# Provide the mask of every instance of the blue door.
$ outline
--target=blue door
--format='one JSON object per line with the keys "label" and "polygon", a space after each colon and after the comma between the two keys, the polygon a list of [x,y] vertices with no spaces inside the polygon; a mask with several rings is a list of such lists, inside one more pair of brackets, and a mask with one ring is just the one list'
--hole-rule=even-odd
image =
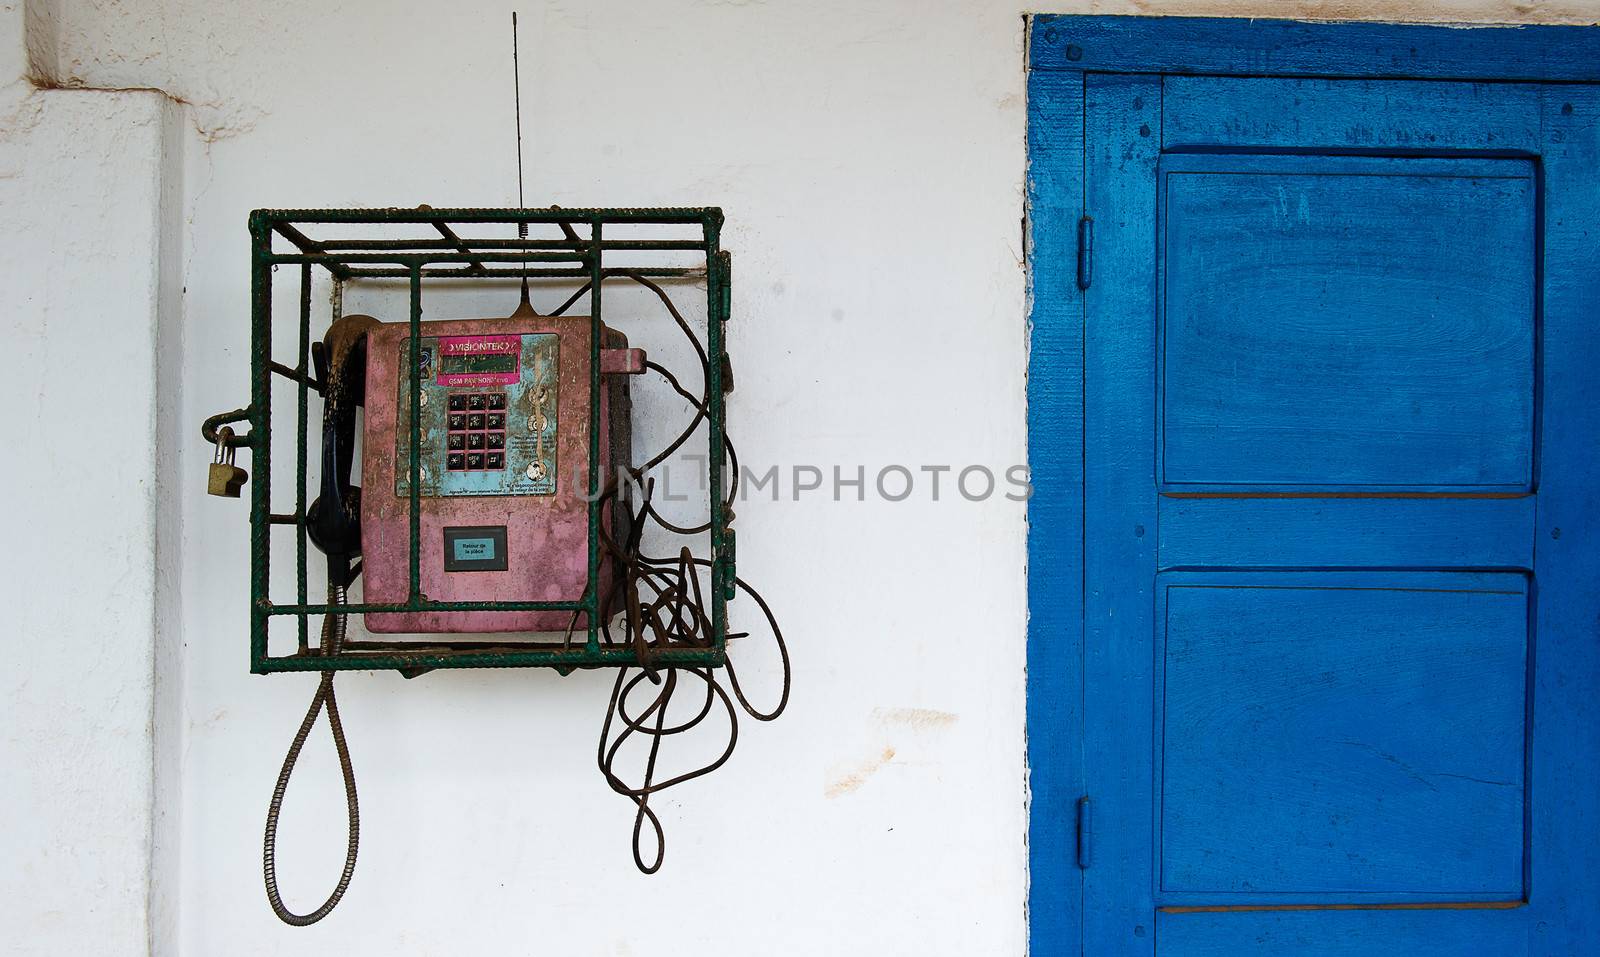
{"label": "blue door", "polygon": [[[1405,76],[1392,56],[1364,69],[1314,54],[1351,36],[1298,27],[1297,42],[1249,60],[1256,68],[1357,75],[1234,75],[1160,52],[1147,67],[1034,74],[1030,115],[1035,316],[1029,415],[1037,495],[1031,509],[1030,760],[1033,778],[1031,927],[1035,954],[1248,955],[1491,955],[1600,953],[1600,494],[1600,88],[1584,84]],[[1089,60],[1105,29],[1094,18],[1057,18],[1033,56]],[[1462,30],[1385,33],[1390,51],[1444,50]]]}

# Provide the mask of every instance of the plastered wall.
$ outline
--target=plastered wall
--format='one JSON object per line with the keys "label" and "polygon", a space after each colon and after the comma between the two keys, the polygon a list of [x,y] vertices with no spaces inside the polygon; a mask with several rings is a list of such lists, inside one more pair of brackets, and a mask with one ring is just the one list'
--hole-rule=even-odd
{"label": "plastered wall", "polygon": [[[7,557],[6,593],[26,641],[26,669],[8,671],[6,799],[28,823],[7,822],[9,952],[166,954],[1018,954],[1025,943],[1024,512],[1017,503],[919,491],[902,503],[815,495],[739,505],[740,567],[777,609],[793,647],[795,694],[778,724],[746,727],[729,766],[658,803],[669,837],[664,870],[646,879],[629,862],[630,804],[606,790],[593,758],[608,685],[604,676],[500,672],[345,676],[339,690],[362,793],[363,848],[350,894],[330,920],[300,931],[276,923],[260,892],[259,836],[269,791],[314,679],[248,675],[246,508],[205,495],[200,419],[247,399],[247,211],[258,206],[514,205],[508,7],[415,3],[59,2],[6,6],[4,63],[69,92],[10,85],[0,205],[30,225],[0,237],[8,272],[4,310],[23,369],[7,377],[9,446],[41,453],[59,472],[7,471],[8,541],[42,528],[50,545]],[[735,264],[731,432],[752,467],[1007,466],[1024,460],[1025,278],[1020,234],[1025,106],[1021,9],[991,2],[520,2],[529,205],[722,205]],[[1212,2],[1058,3],[1055,11],[1439,20],[1594,22],[1594,2]],[[319,726],[284,810],[280,871],[292,907],[320,902],[342,860],[343,806],[331,747]],[[50,427],[52,409],[90,397],[101,464],[80,471],[78,447]],[[753,650],[745,673],[753,695],[771,694],[773,660]],[[665,428],[680,407],[655,393],[637,398],[650,428]],[[489,295],[440,304],[472,315],[501,305]],[[362,294],[373,312],[396,308],[381,290]]]}
{"label": "plastered wall", "polygon": [[[6,223],[0,242],[0,312],[6,371],[0,382],[6,464],[0,487],[6,506],[0,518],[0,598],[6,609],[7,660],[0,683],[0,805],[5,811],[0,833],[0,919],[7,928],[0,951],[17,954],[148,953],[148,897],[152,855],[153,719],[158,526],[177,500],[163,484],[157,448],[157,348],[161,340],[162,262],[181,262],[163,213],[182,209],[177,109],[161,94],[68,92],[42,99],[10,83],[0,93],[0,204]],[[169,298],[167,315],[176,318],[177,297]]]}

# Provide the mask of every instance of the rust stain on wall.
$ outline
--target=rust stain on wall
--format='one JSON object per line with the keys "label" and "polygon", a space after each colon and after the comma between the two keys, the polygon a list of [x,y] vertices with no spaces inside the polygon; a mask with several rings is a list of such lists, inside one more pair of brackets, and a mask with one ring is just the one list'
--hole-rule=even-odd
{"label": "rust stain on wall", "polygon": [[824,791],[825,798],[834,798],[850,793],[858,789],[874,774],[895,757],[896,752],[892,746],[885,746],[881,752],[852,770],[841,775],[829,782]]}
{"label": "rust stain on wall", "polygon": [[958,719],[958,715],[951,712],[927,708],[879,708],[874,710],[874,715],[881,723],[907,726],[917,729],[931,729],[953,725]]}

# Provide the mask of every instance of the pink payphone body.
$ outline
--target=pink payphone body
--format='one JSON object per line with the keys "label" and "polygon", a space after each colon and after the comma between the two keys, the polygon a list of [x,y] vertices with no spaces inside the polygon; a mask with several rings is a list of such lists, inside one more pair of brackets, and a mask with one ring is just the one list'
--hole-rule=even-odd
{"label": "pink payphone body", "polygon": [[[440,601],[579,601],[587,588],[590,409],[590,318],[535,316],[531,310],[500,319],[421,322],[420,533],[420,584],[426,599]],[[366,602],[405,602],[409,578],[411,401],[408,368],[411,347],[408,323],[379,323],[367,335],[361,531]],[[644,371],[644,356],[621,333],[602,326],[600,412],[601,486],[629,461],[631,438],[628,375]],[[564,631],[574,620],[568,611],[368,612],[364,622],[371,632],[505,632]],[[601,520],[608,536],[619,541],[630,515],[620,495]],[[602,549],[599,585],[603,608],[620,582],[616,562]]]}

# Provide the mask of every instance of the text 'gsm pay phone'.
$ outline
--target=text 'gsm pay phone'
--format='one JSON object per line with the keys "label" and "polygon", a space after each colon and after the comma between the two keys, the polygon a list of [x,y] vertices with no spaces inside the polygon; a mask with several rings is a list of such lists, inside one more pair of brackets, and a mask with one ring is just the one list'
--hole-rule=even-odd
{"label": "text 'gsm pay phone'", "polygon": [[[208,490],[223,496],[251,495],[251,660],[253,672],[317,671],[322,680],[282,765],[269,807],[263,861],[268,898],[277,916],[292,925],[319,921],[341,900],[353,871],[359,834],[354,776],[332,683],[338,670],[396,670],[410,678],[438,668],[547,666],[563,672],[608,667],[616,671],[601,737],[598,764],[610,787],[635,803],[634,860],[652,874],[665,858],[664,831],[650,801],[652,794],[715,769],[728,759],[736,733],[735,704],[761,721],[776,717],[788,702],[788,656],[767,603],[734,573],[732,501],[736,467],[725,430],[724,403],[733,382],[721,331],[729,316],[731,269],[718,241],[720,210],[415,210],[258,211],[253,214],[252,401],[249,407],[209,418],[202,431],[215,446]],[[275,842],[282,799],[302,747],[324,709],[338,750],[350,818],[346,864],[334,892],[314,912],[296,913],[283,904],[277,887]],[[672,321],[659,327],[687,338],[700,378],[672,373],[600,320],[602,287],[623,282],[654,295]],[[776,644],[782,668],[778,705],[764,712],[750,704],[727,657],[726,642],[748,633],[730,630],[729,603],[743,594]],[[493,283],[522,278],[521,303],[506,317],[422,320],[422,292],[435,277]],[[652,500],[653,471],[697,438],[709,447],[705,521],[665,520]],[[657,755],[665,737],[691,731],[719,712],[727,716],[727,745],[715,759],[693,771],[658,780]],[[409,322],[336,314],[346,286],[397,275],[410,277]],[[299,363],[274,361],[274,269],[291,266],[300,270]],[[634,382],[665,409],[689,408],[685,423],[648,456],[634,458]],[[270,478],[273,426],[297,421],[299,489],[292,509],[274,500]],[[273,602],[271,538],[286,525],[298,541],[296,602]],[[541,316],[529,301],[529,262],[543,264],[535,275],[580,285],[565,305]],[[705,334],[700,337],[657,279],[704,285],[707,304]],[[311,291],[317,266],[332,277],[334,312],[320,340],[312,337]],[[607,267],[608,255],[625,250],[632,255],[698,253],[704,264]],[[603,232],[630,226],[679,227],[695,238],[605,240]],[[315,604],[308,597],[306,546],[326,556],[327,600]],[[271,379],[288,378],[299,391],[298,416],[272,414]],[[375,227],[371,239],[317,240],[306,232],[323,223]],[[268,625],[287,620],[299,626],[295,649],[282,653]],[[689,720],[667,711],[680,686],[696,686]],[[632,780],[619,770],[623,756],[643,751],[645,768]],[[560,227],[559,239],[528,239],[528,224]],[[516,241],[479,233],[489,224],[517,226]],[[233,460],[240,447],[253,455],[254,480]],[[351,636],[348,616],[360,613],[366,636]],[[590,316],[563,314],[587,294]],[[392,229],[421,227],[419,238],[396,240]]]}

